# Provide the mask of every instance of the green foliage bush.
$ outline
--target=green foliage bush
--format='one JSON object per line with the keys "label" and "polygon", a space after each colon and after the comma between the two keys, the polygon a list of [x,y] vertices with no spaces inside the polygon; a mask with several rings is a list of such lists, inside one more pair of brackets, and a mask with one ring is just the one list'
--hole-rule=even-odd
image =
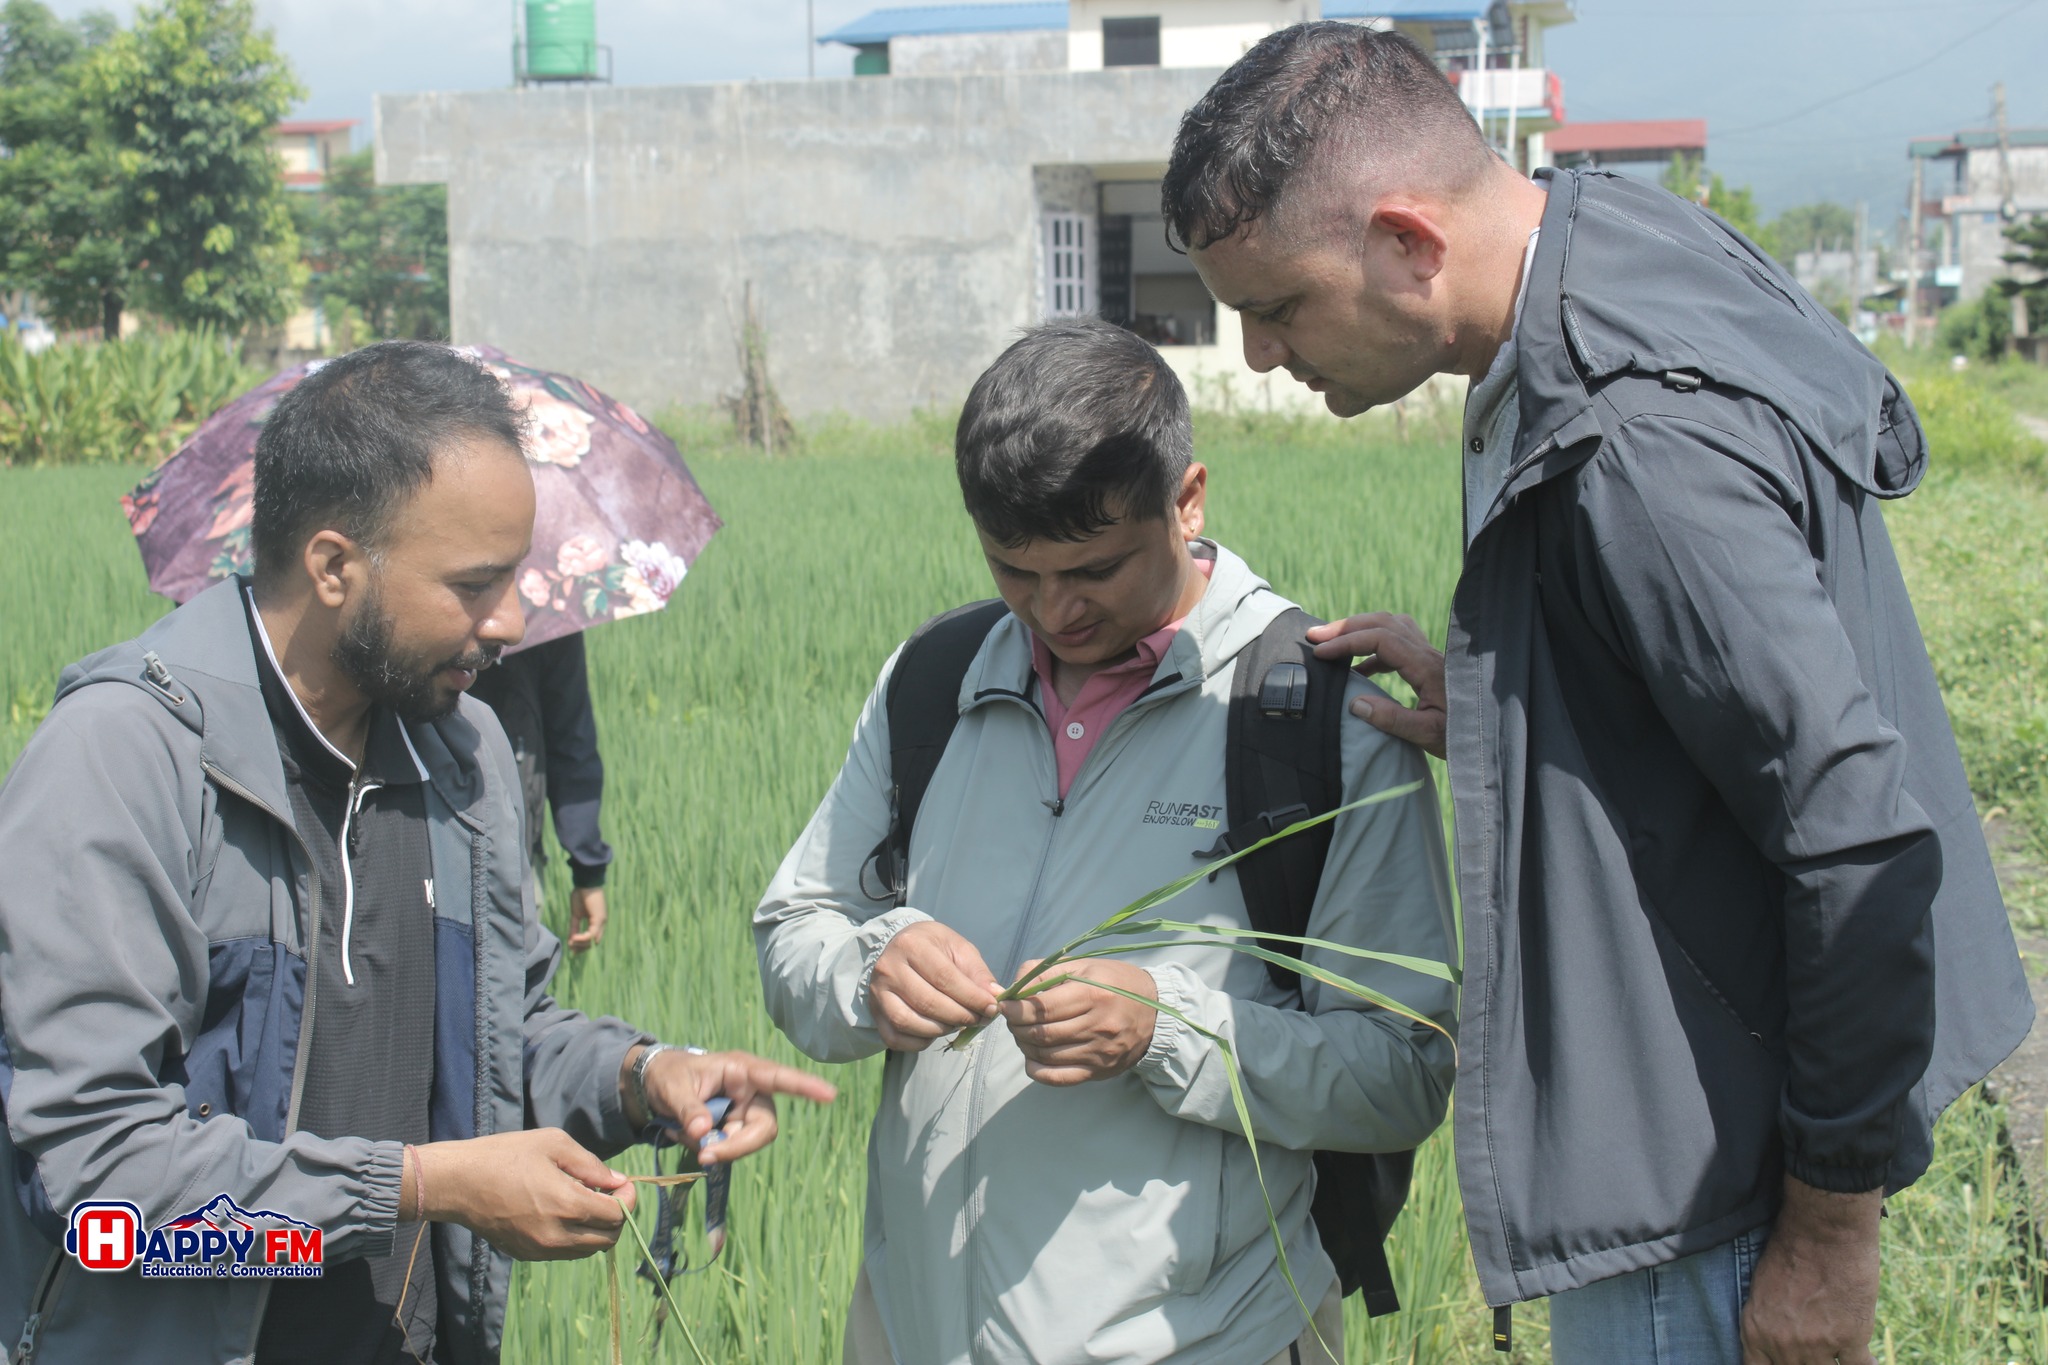
{"label": "green foliage bush", "polygon": [[0,464],[36,465],[115,461],[157,463],[172,453],[210,413],[266,377],[243,364],[231,343],[208,331],[137,335],[117,342],[65,343],[32,355],[14,340],[0,340]]}
{"label": "green foliage bush", "polygon": [[1942,312],[1937,323],[1937,342],[1943,356],[1960,355],[1976,361],[1996,361],[2003,355],[2011,333],[2011,304],[2008,297],[1994,290],[1987,290],[1971,302],[1955,304]]}
{"label": "green foliage bush", "polygon": [[1927,433],[1931,453],[1930,472],[1941,474],[1966,471],[1994,477],[2048,479],[2048,448],[2021,425],[2009,403],[1994,390],[1987,377],[1974,371],[1956,372],[1929,368],[1905,380]]}
{"label": "green foliage bush", "polygon": [[[2037,368],[2011,362],[1956,371],[1900,351],[1886,355],[1906,384],[1927,430],[1932,453],[1926,486],[1886,512],[1973,792],[1982,810],[2009,816],[2017,836],[2015,852],[2032,861],[2048,860],[2048,449],[2019,423],[2013,403],[2048,398],[2048,387]],[[2036,929],[2048,926],[2048,884],[2022,877],[2008,887],[2008,901],[2020,922]]]}

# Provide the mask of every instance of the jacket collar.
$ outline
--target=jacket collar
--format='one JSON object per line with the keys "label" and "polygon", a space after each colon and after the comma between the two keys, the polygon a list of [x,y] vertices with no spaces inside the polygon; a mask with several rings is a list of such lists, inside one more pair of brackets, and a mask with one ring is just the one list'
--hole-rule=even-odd
{"label": "jacket collar", "polygon": [[[1204,537],[1199,544],[1213,553],[1215,565],[1207,588],[1158,664],[1147,696],[1200,684],[1228,663],[1290,605],[1231,551]],[[1012,614],[999,619],[964,678],[958,704],[963,712],[994,697],[1026,697],[1033,670],[1031,632]]]}
{"label": "jacket collar", "polygon": [[1656,377],[1681,373],[1761,399],[1782,415],[1839,474],[1877,497],[1897,497],[1917,485],[1927,454],[1910,406],[1882,365],[1794,283],[1777,263],[1715,216],[1664,191],[1605,171],[1539,170],[1551,186],[1517,339],[1520,426],[1508,482],[1488,521],[1516,494],[1577,467],[1597,448],[1600,430],[1589,387],[1624,372]]}
{"label": "jacket collar", "polygon": [[[262,694],[255,643],[242,596],[244,579],[231,578],[199,594],[149,627],[141,636],[97,653],[66,669],[58,685],[58,700],[82,686],[104,683],[127,683],[152,696],[200,736],[201,762],[281,819],[289,821],[290,804],[275,730]],[[484,789],[476,756],[482,738],[467,712],[483,704],[465,699],[459,711],[434,722],[401,725],[409,760],[460,816],[479,826]]]}
{"label": "jacket collar", "polygon": [[314,721],[287,679],[250,587],[245,580],[243,596],[248,625],[257,647],[255,662],[264,701],[275,730],[282,726],[290,730],[302,764],[315,763],[329,781],[345,786],[360,772],[379,786],[407,785],[426,781],[427,771],[402,721],[386,708],[378,707],[371,714],[363,762],[359,765],[340,751]]}

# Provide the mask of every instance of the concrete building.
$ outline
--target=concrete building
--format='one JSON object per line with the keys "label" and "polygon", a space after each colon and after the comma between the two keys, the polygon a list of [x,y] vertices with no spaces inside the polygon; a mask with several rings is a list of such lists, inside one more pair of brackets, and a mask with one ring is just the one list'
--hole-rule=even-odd
{"label": "concrete building", "polygon": [[819,38],[820,43],[852,46],[856,76],[921,75],[1018,70],[1097,70],[1116,67],[1226,67],[1263,37],[1288,25],[1325,17],[1401,30],[1434,56],[1503,153],[1525,170],[1549,164],[1542,138],[1564,120],[1562,81],[1544,65],[1544,30],[1574,20],[1570,0],[1072,0],[1068,3],[998,3],[900,6],[876,10]]}
{"label": "concrete building", "polygon": [[349,154],[352,148],[353,131],[360,122],[354,119],[334,120],[292,120],[274,125],[270,131],[271,142],[282,163],[287,188],[300,191],[316,191],[321,188],[333,161]]}
{"label": "concrete building", "polygon": [[2004,234],[2009,223],[2025,221],[2048,211],[2048,128],[2011,128],[2003,136],[1995,129],[1968,129],[1949,136],[1912,139],[1909,145],[1919,202],[1922,316],[1931,316],[1942,304],[1973,301],[1991,282],[2012,273],[2001,258],[2010,248]]}
{"label": "concrete building", "polygon": [[1547,148],[1553,164],[1570,167],[1620,167],[1655,175],[1677,155],[1704,163],[1707,149],[1707,122],[1703,119],[1672,119],[1666,120],[1611,121],[1570,123],[1552,130],[1547,137]]}
{"label": "concrete building", "polygon": [[[323,189],[334,161],[351,154],[354,132],[360,121],[355,119],[330,120],[290,120],[272,126],[270,140],[283,167],[286,189],[301,193],[317,193]],[[253,349],[267,354],[279,366],[327,352],[332,338],[323,309],[309,302],[291,315],[280,328],[253,344]]]}
{"label": "concrete building", "polygon": [[[1244,365],[1235,315],[1215,307],[1185,259],[1166,246],[1158,186],[1179,118],[1226,64],[1268,31],[1315,15],[1313,0],[1154,0],[1140,4],[1077,3],[962,5],[880,11],[823,38],[855,46],[862,75],[850,79],[629,88],[552,88],[378,97],[375,148],[380,182],[447,184],[453,334],[586,376],[637,405],[709,404],[737,388],[740,301],[750,284],[767,337],[771,373],[791,410],[890,418],[917,406],[954,404],[1018,328],[1047,317],[1099,312],[1160,343],[1201,404],[1320,409],[1320,402],[1285,376],[1255,376]],[[1524,78],[1522,57],[1568,4],[1377,0],[1432,17],[1342,16],[1419,27],[1432,50],[1481,98],[1485,75]],[[1517,107],[1490,119],[1525,145],[1530,122]]]}

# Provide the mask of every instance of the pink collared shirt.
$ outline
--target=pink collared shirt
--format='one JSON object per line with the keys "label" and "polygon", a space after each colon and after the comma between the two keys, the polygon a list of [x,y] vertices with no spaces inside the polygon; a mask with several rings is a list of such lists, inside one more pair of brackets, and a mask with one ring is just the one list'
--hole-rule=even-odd
{"label": "pink collared shirt", "polygon": [[[1064,801],[1073,781],[1097,741],[1121,712],[1140,697],[1151,683],[1158,666],[1186,619],[1182,617],[1139,639],[1133,658],[1100,670],[1086,679],[1070,707],[1060,701],[1053,677],[1053,655],[1044,640],[1033,633],[1033,661],[1039,685],[1039,701],[1051,732],[1057,765],[1059,797]],[[1213,573],[1214,559],[1194,560],[1205,579]]]}

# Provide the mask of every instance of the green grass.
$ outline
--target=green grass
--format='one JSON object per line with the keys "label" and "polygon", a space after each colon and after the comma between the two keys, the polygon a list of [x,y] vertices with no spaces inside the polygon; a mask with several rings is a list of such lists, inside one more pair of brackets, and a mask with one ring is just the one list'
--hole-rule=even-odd
{"label": "green grass", "polygon": [[1920,1182],[1890,1199],[1884,1230],[1885,1277],[1879,1312],[1878,1359],[1884,1363],[2041,1362],[2048,1359],[2048,1315],[2042,1300],[2042,1260],[2004,1125],[2006,1112],[1973,1089],[1953,1106],[1942,1122],[1933,1164]]}
{"label": "green grass", "polygon": [[[2014,830],[2008,853],[2036,867],[2048,864],[2048,447],[2017,423],[2015,407],[2048,417],[2048,368],[2020,365],[1976,366],[1959,373],[1894,354],[1927,425],[1931,452],[1929,475],[1919,491],[1886,511],[1979,809],[2009,816]],[[2033,875],[2011,879],[2008,899],[2019,923],[2037,932],[2048,928],[2048,879]]]}
{"label": "green grass", "polygon": [[[676,414],[695,471],[727,522],[666,612],[593,632],[591,665],[610,776],[605,825],[619,851],[606,944],[564,968],[557,993],[580,1008],[620,1014],[671,1038],[795,1058],[762,1012],[748,917],[772,870],[836,772],[857,710],[888,651],[929,613],[992,592],[951,479],[948,422],[932,415],[897,428],[815,427],[800,452],[770,461],[731,451],[715,427]],[[1291,596],[1325,616],[1377,606],[1411,613],[1440,638],[1459,559],[1457,462],[1448,442],[1393,443],[1388,427],[1205,418],[1197,444],[1212,468],[1211,529]],[[879,1068],[872,1062],[828,1070],[844,1092],[835,1107],[788,1106],[782,1141],[735,1173],[731,1247],[721,1265],[680,1285],[680,1297],[709,1358],[724,1365],[833,1365],[859,1254],[867,1125],[878,1097]],[[138,475],[133,468],[0,469],[0,569],[17,588],[0,618],[0,762],[10,761],[42,712],[61,663],[137,630],[158,614],[114,500]],[[2040,1331],[2015,1314],[2012,1249],[1992,1235],[2006,1224],[1980,1194],[1997,1110],[1964,1107],[1942,1127],[1936,1171],[1896,1205],[1885,1230],[1893,1267],[1883,1314],[1901,1360],[1991,1359],[2048,1360]],[[1353,1318],[1350,1361],[1490,1362],[1489,1317],[1476,1295],[1445,1133],[1426,1146],[1392,1253],[1407,1312],[1367,1327]],[[602,1260],[522,1268],[516,1286],[506,1359],[546,1364],[602,1359],[607,1328]],[[1546,1358],[1544,1310],[1533,1304],[1516,1312],[1517,1360]],[[653,1305],[646,1284],[628,1280],[629,1332],[639,1333]],[[659,1359],[690,1360],[681,1334],[669,1329]],[[567,893],[557,861],[550,902],[557,928]],[[1998,540],[1978,548],[1995,579]]]}

